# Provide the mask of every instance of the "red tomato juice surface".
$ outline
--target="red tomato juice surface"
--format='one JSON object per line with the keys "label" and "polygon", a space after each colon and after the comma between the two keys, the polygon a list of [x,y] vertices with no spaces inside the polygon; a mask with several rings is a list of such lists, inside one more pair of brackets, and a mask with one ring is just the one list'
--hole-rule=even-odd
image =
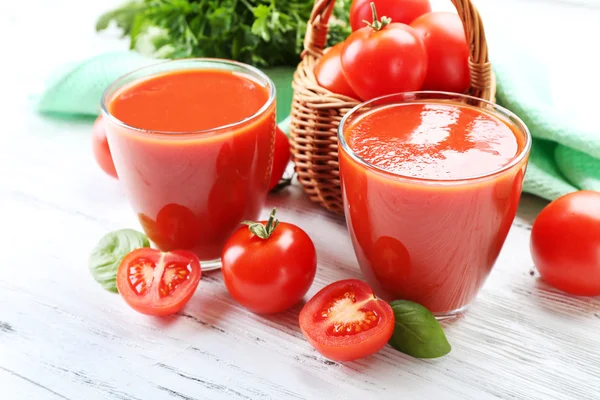
{"label": "red tomato juice surface", "polygon": [[344,132],[344,137],[350,149],[370,167],[352,157],[345,151],[339,151],[346,218],[359,263],[366,279],[380,296],[387,300],[404,299],[418,302],[436,314],[448,314],[460,310],[470,303],[485,281],[499,254],[515,215],[521,192],[526,159],[504,170],[524,149],[526,137],[508,122],[482,109],[459,103],[429,101],[377,106],[349,123]]}
{"label": "red tomato juice surface", "polygon": [[107,127],[109,143],[119,177],[147,235],[161,250],[186,249],[195,252],[201,260],[219,259],[225,240],[239,227],[242,220],[258,218],[266,197],[271,170],[275,131],[275,101],[262,112],[257,114],[268,102],[270,94],[266,87],[249,77],[231,71],[199,69],[164,73],[134,82],[116,93],[108,105],[108,113],[129,127],[111,121]]}

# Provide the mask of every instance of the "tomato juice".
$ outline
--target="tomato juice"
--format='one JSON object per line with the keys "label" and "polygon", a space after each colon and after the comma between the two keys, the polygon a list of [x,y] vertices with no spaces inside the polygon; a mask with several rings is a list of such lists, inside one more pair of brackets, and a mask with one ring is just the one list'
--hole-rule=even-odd
{"label": "tomato juice", "polygon": [[419,303],[441,317],[455,314],[466,307],[474,298],[484,283],[500,252],[517,210],[531,141],[527,128],[516,116],[498,106],[466,96],[429,92],[416,92],[383,97],[360,105],[346,115],[339,128],[339,158],[346,220],[359,264],[367,281],[378,295],[388,300],[404,299]]}
{"label": "tomato juice", "polygon": [[243,221],[258,219],[267,194],[272,165],[276,122],[274,84],[266,75],[252,67],[231,61],[204,59],[186,59],[164,62],[132,72],[116,81],[106,92],[103,103],[109,145],[120,181],[147,235],[162,250],[191,250],[203,261],[213,260],[202,264],[203,269],[217,267],[224,243]]}

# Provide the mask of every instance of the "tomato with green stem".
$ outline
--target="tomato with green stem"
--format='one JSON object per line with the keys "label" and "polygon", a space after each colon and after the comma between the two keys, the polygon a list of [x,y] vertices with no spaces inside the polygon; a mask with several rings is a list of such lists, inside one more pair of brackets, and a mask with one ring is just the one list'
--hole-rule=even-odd
{"label": "tomato with green stem", "polygon": [[372,3],[372,23],[352,33],[344,42],[341,54],[341,61],[343,73],[354,92],[364,101],[389,94],[420,90],[426,75],[428,66],[426,47],[415,29],[405,24],[392,22],[389,18],[385,17],[378,19],[375,7]]}
{"label": "tomato with green stem", "polygon": [[433,12],[422,15],[410,24],[421,36],[426,47],[429,66],[422,88],[424,90],[433,90],[463,93],[467,91],[470,85],[470,72],[468,63],[469,57],[469,50],[462,22],[456,13],[444,12]]}
{"label": "tomato with green stem", "polygon": [[365,26],[365,21],[371,20],[372,14],[370,3],[374,3],[380,15],[388,17],[394,22],[400,23],[409,24],[416,18],[431,11],[431,6],[429,0],[353,0],[350,9],[350,22],[353,32]]}
{"label": "tomato with green stem", "polygon": [[543,209],[534,221],[531,233],[530,246],[533,261],[543,280],[552,286],[563,291],[574,295],[591,296],[600,296],[600,192],[590,191],[578,191],[563,196],[553,201]]}
{"label": "tomato with green stem", "polygon": [[127,304],[135,310],[141,313],[154,316],[163,316],[173,314],[181,310],[193,295],[202,276],[200,261],[194,253],[180,250],[165,252],[149,248],[141,248],[131,252],[124,257],[119,266],[117,273],[117,289]]}
{"label": "tomato with green stem", "polygon": [[103,171],[114,178],[118,178],[106,136],[105,124],[102,115],[99,115],[95,121],[92,128],[92,148],[95,160]]}
{"label": "tomato with green stem", "polygon": [[304,336],[319,353],[332,360],[339,361],[351,361],[371,355],[383,348],[390,339],[394,330],[394,314],[390,304],[376,297],[371,289],[365,282],[354,279],[337,281],[322,289],[306,303],[300,313],[299,320],[300,327]]}
{"label": "tomato with green stem", "polygon": [[259,222],[244,221],[245,226],[240,227],[226,242],[222,255],[222,272],[227,290],[235,300],[248,309],[258,314],[268,314],[281,312],[297,304],[310,288],[315,276],[317,260],[315,247],[309,236],[299,227],[290,223],[282,222],[275,218],[276,209],[274,208],[267,221]]}

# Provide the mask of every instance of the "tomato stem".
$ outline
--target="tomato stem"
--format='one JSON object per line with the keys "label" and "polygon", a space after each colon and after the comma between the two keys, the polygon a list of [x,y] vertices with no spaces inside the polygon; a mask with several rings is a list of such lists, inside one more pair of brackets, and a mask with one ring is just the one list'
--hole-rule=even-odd
{"label": "tomato stem", "polygon": [[370,5],[372,13],[373,20],[372,23],[365,20],[362,21],[366,23],[366,25],[376,31],[380,31],[382,28],[386,26],[392,22],[391,18],[385,16],[381,17],[381,20],[379,20],[377,15],[376,8],[374,2],[371,2]]}
{"label": "tomato stem", "polygon": [[278,225],[279,224],[279,220],[275,218],[276,208],[274,208],[270,214],[268,221],[267,220],[266,226],[259,222],[249,221],[243,221],[242,224],[247,225],[250,231],[254,234],[260,238],[265,240],[269,238]]}

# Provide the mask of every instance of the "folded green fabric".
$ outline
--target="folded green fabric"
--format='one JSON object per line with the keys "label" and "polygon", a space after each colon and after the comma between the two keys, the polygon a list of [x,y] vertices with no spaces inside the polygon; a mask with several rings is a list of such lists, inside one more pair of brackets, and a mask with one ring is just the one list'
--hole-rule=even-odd
{"label": "folded green fabric", "polygon": [[[514,62],[510,62],[507,56],[496,63],[495,70],[498,79],[497,102],[517,114],[529,128],[534,139],[528,168],[524,185],[524,191],[551,200],[578,189],[600,190],[600,133],[593,122],[586,120],[564,108],[552,103],[553,96],[549,92],[553,87],[553,82],[548,75],[544,73],[546,64],[540,59],[513,51]],[[583,105],[573,99],[576,104]]]}
{"label": "folded green fabric", "polygon": [[[52,74],[47,82],[45,90],[36,101],[36,108],[41,113],[54,115],[58,117],[65,116],[97,116],[100,112],[100,103],[103,92],[112,82],[122,75],[136,69],[155,63],[163,61],[143,56],[135,52],[114,52],[93,57],[82,62],[68,65]],[[263,71],[274,81],[277,92],[277,115],[279,126],[287,132],[292,94],[291,81],[294,68],[273,68]]]}
{"label": "folded green fabric", "polygon": [[595,52],[589,50],[595,47],[595,39],[600,37],[600,27],[597,23],[600,10],[589,4],[581,7],[555,2],[537,3],[524,2],[491,9],[488,15],[497,14],[486,23],[491,60],[497,76],[497,102],[516,113],[528,126],[534,139],[524,190],[550,200],[570,192],[583,189],[600,191],[600,128],[598,124],[597,96],[600,89],[599,66]]}
{"label": "folded green fabric", "polygon": [[124,52],[122,53],[108,53],[97,56],[79,63],[69,64],[52,74],[47,82],[45,91],[41,95],[37,102],[37,108],[39,112],[55,114],[59,116],[83,115],[96,116],[100,113],[100,103],[103,92],[117,78],[126,73],[157,61],[132,52]]}

